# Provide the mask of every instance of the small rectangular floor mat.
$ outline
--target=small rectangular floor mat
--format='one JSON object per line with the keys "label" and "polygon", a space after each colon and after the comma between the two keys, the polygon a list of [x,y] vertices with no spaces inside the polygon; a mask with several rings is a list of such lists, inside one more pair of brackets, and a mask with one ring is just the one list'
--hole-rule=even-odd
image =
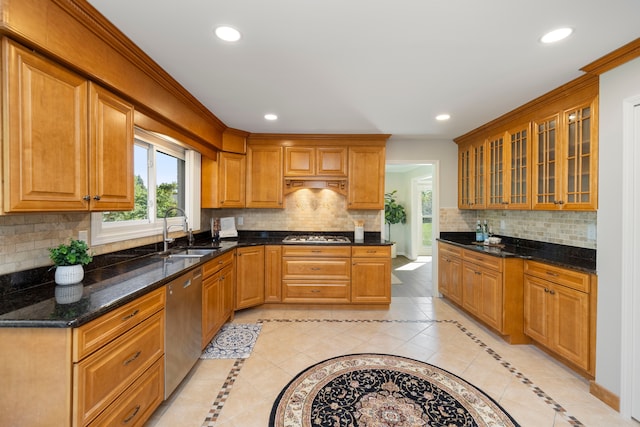
{"label": "small rectangular floor mat", "polygon": [[252,351],[262,327],[262,324],[240,324],[226,323],[207,346],[200,357],[202,359],[227,359],[248,358]]}

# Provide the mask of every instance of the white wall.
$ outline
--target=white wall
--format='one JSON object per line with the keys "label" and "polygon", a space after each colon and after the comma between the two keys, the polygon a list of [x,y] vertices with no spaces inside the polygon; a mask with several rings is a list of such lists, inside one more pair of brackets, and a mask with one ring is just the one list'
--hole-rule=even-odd
{"label": "white wall", "polygon": [[635,59],[602,75],[600,81],[599,148],[599,205],[597,227],[597,248],[598,296],[596,382],[621,398],[621,346],[622,278],[621,273],[622,248],[620,237],[626,232],[622,228],[622,196],[621,192],[623,176],[622,137],[623,127],[622,114],[623,100],[630,97],[640,95],[640,59]]}

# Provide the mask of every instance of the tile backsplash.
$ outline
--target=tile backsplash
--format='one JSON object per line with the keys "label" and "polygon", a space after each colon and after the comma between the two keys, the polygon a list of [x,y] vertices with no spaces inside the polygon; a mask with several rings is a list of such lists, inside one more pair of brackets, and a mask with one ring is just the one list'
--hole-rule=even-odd
{"label": "tile backsplash", "polygon": [[480,210],[459,210],[455,208],[448,208],[440,210],[440,231],[474,231],[477,219],[482,222],[486,219],[494,234],[540,241],[592,249],[596,249],[596,238],[595,233],[597,218],[597,212],[555,211]]}
{"label": "tile backsplash", "polygon": [[[366,232],[380,232],[383,219],[382,211],[356,210],[346,210],[346,197],[329,190],[299,190],[287,196],[284,209],[203,209],[201,230],[208,230],[209,219],[213,216],[219,217],[230,216],[243,218],[243,224],[238,226],[238,230],[299,231],[352,231],[356,220],[363,220]],[[455,208],[442,208],[440,212],[440,231],[474,231],[476,220],[486,219],[496,234],[593,249],[596,249],[595,228],[597,216],[596,212],[516,211],[462,211]],[[72,237],[77,237],[80,230],[90,230],[90,213],[48,214],[0,215],[0,275],[50,265],[47,248],[55,246]],[[98,255],[161,241],[160,235],[92,247],[93,252]],[[499,227],[503,220],[504,228]]]}

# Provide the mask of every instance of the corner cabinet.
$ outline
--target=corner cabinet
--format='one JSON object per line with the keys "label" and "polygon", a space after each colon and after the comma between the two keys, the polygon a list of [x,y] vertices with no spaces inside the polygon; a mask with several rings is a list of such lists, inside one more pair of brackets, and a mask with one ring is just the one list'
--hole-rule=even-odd
{"label": "corner cabinet", "polygon": [[347,209],[384,209],[385,153],[385,146],[350,146],[348,153],[348,192]]}
{"label": "corner cabinet", "polygon": [[3,86],[8,89],[2,94],[6,109],[3,121],[6,137],[3,142],[3,212],[25,212],[111,210],[129,210],[133,208],[133,106],[105,90],[57,64],[5,38],[2,43],[4,61],[2,72]]}

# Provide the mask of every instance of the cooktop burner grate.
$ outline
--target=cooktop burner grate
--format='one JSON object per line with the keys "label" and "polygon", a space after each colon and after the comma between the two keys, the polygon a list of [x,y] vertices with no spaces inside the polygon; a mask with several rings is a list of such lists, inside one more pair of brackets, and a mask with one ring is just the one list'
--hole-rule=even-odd
{"label": "cooktop burner grate", "polygon": [[322,244],[341,243],[349,243],[351,242],[349,238],[344,236],[326,235],[290,235],[283,238],[283,243],[318,243]]}

